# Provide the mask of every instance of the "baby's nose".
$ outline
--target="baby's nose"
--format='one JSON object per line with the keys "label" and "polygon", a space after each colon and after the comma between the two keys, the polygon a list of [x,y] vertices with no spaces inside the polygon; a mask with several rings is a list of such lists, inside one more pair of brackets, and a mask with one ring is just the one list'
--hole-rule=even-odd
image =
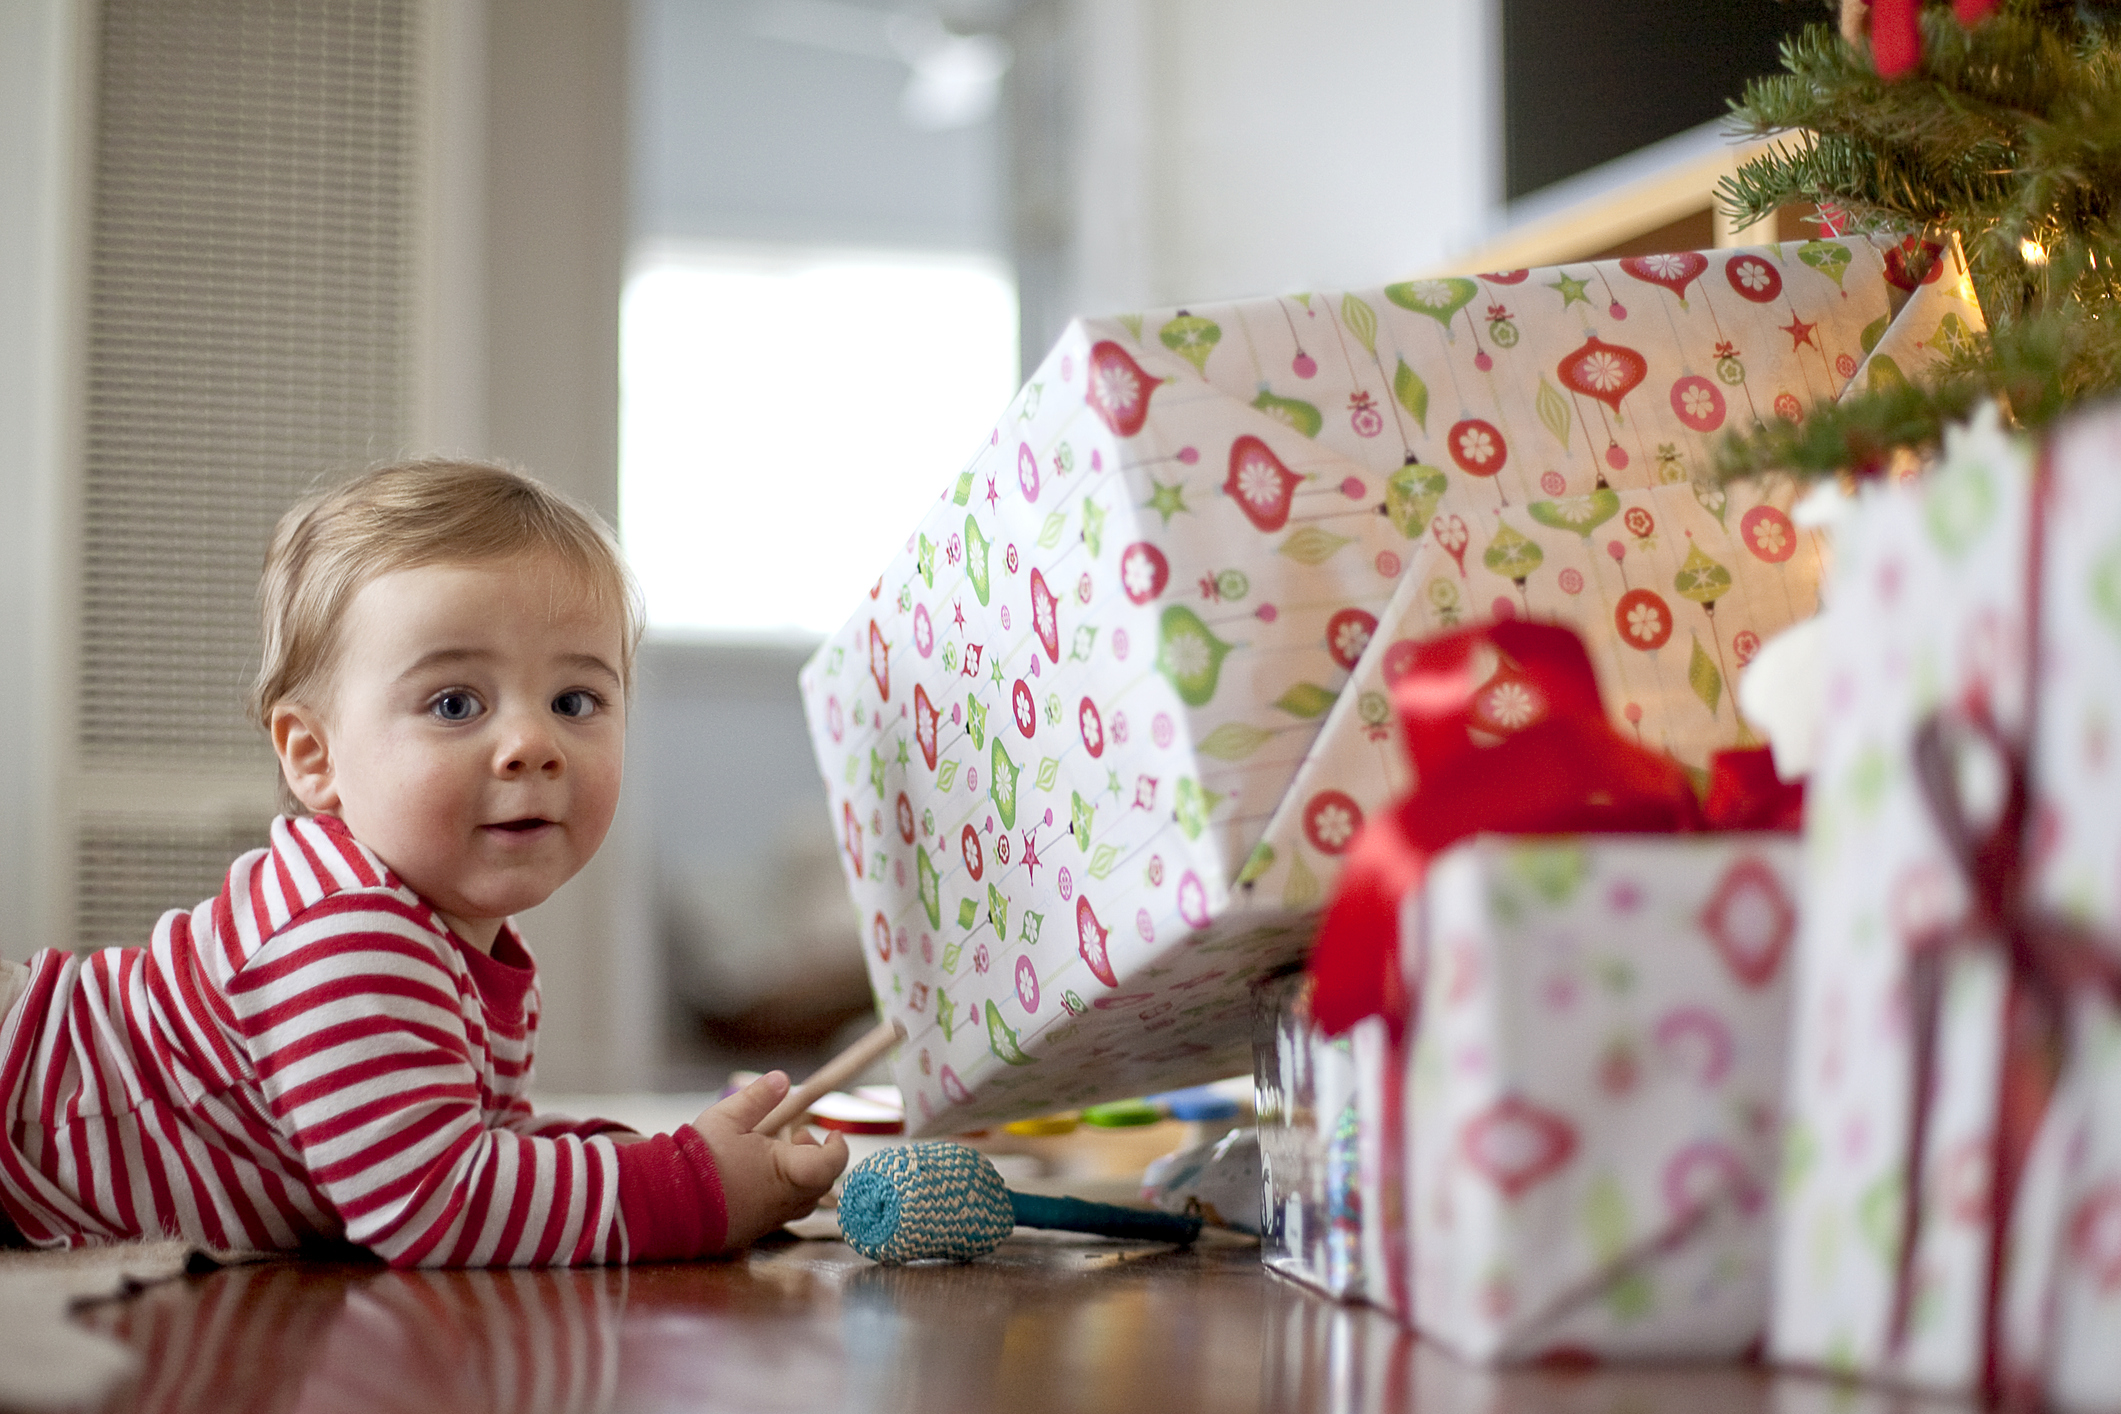
{"label": "baby's nose", "polygon": [[525,722],[518,726],[504,740],[500,766],[503,774],[511,776],[538,773],[553,774],[564,768],[564,760],[555,735],[540,722]]}

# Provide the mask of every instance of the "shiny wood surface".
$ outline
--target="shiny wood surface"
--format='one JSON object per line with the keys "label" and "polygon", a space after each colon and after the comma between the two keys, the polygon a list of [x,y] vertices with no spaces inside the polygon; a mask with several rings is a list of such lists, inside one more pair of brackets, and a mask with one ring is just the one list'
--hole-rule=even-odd
{"label": "shiny wood surface", "polygon": [[602,1271],[394,1273],[375,1266],[285,1262],[233,1268],[161,1285],[87,1310],[83,1318],[137,1350],[143,1371],[105,1410],[214,1414],[316,1411],[584,1414],[588,1411],[1085,1411],[1420,1410],[1427,1414],[1722,1414],[1882,1414],[1902,1406],[1819,1382],[1726,1366],[1488,1373],[1427,1348],[1375,1311],[1333,1305],[1260,1269],[1255,1247],[1224,1237],[1184,1253],[1147,1245],[1019,1238],[974,1265],[880,1269],[835,1242],[784,1242],[735,1261]]}

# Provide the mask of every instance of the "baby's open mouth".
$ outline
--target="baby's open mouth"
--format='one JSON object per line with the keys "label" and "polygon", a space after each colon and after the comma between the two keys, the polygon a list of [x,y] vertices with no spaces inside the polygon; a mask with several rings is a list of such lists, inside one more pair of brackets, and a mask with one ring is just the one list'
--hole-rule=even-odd
{"label": "baby's open mouth", "polygon": [[551,824],[549,820],[533,817],[497,823],[490,827],[510,832],[520,833],[535,830]]}

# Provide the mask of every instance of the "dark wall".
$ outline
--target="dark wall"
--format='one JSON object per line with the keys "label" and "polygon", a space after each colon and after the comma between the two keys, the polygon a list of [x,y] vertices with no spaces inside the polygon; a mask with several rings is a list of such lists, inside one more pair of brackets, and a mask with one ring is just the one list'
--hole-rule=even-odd
{"label": "dark wall", "polygon": [[1822,0],[1605,0],[1502,0],[1505,125],[1505,194],[1511,200],[1628,152],[1717,118],[1750,77],[1779,70],[1777,42],[1809,23],[1831,23],[1832,15]]}

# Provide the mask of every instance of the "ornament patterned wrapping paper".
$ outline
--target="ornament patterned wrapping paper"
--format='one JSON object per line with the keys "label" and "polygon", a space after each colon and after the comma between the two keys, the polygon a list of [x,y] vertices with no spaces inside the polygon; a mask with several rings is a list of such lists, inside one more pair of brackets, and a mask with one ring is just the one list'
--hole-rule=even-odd
{"label": "ornament patterned wrapping paper", "polygon": [[1913,281],[1902,249],[1853,238],[1512,272],[1075,322],[800,680],[881,1007],[910,1031],[896,1063],[913,1133],[936,1133],[1243,1071],[1249,1061],[1248,983],[1301,957],[1354,828],[1399,785],[1377,728],[1384,681],[1400,636],[1497,614],[1533,614],[1579,628],[1628,727],[1694,766],[1746,734],[1731,699],[1731,678],[1759,640],[1813,610],[1818,550],[1785,514],[1790,491],[1695,489],[1726,426],[1838,396],[1853,381],[1916,376],[1980,323],[1956,248]]}
{"label": "ornament patterned wrapping paper", "polygon": [[[1910,745],[1921,720],[1981,689],[2006,737],[2017,738],[2035,712],[2033,899],[2121,939],[2113,886],[2117,802],[2103,741],[2118,671],[2110,587],[2121,550],[2117,420],[2111,412],[2070,425],[2055,441],[2040,580],[2044,645],[2034,703],[2027,700],[2034,485],[2030,445],[2000,433],[1992,416],[1950,436],[1940,465],[1917,484],[1869,489],[1839,528],[1825,652],[1828,705],[1808,800],[1805,929],[1799,953],[1772,1351],[1781,1360],[1961,1393],[1977,1388],[1983,1374],[1993,1168],[2007,975],[1994,953],[1959,954],[1947,967],[1908,1336],[1896,1357],[1889,1338],[1907,1176],[1912,1072],[1906,996],[1908,939],[1967,912],[1969,895],[1911,770]],[[2121,1123],[2121,1027],[2109,1008],[2088,1004],[2075,1017],[2075,1053],[2031,1155],[2011,1222],[2002,1310],[2007,1343],[2062,1407],[2115,1407],[2121,1392]]]}
{"label": "ornament patterned wrapping paper", "polygon": [[1766,1323],[1772,1187],[1789,1002],[1785,958],[1794,945],[1802,847],[1787,835],[1479,837],[1442,853],[1402,914],[1402,938],[1419,999],[1409,1034],[1405,1168],[1411,1305],[1415,1327],[1468,1359],[1514,1361],[1568,1352],[1610,1357],[1733,1357],[1758,1340]]}

